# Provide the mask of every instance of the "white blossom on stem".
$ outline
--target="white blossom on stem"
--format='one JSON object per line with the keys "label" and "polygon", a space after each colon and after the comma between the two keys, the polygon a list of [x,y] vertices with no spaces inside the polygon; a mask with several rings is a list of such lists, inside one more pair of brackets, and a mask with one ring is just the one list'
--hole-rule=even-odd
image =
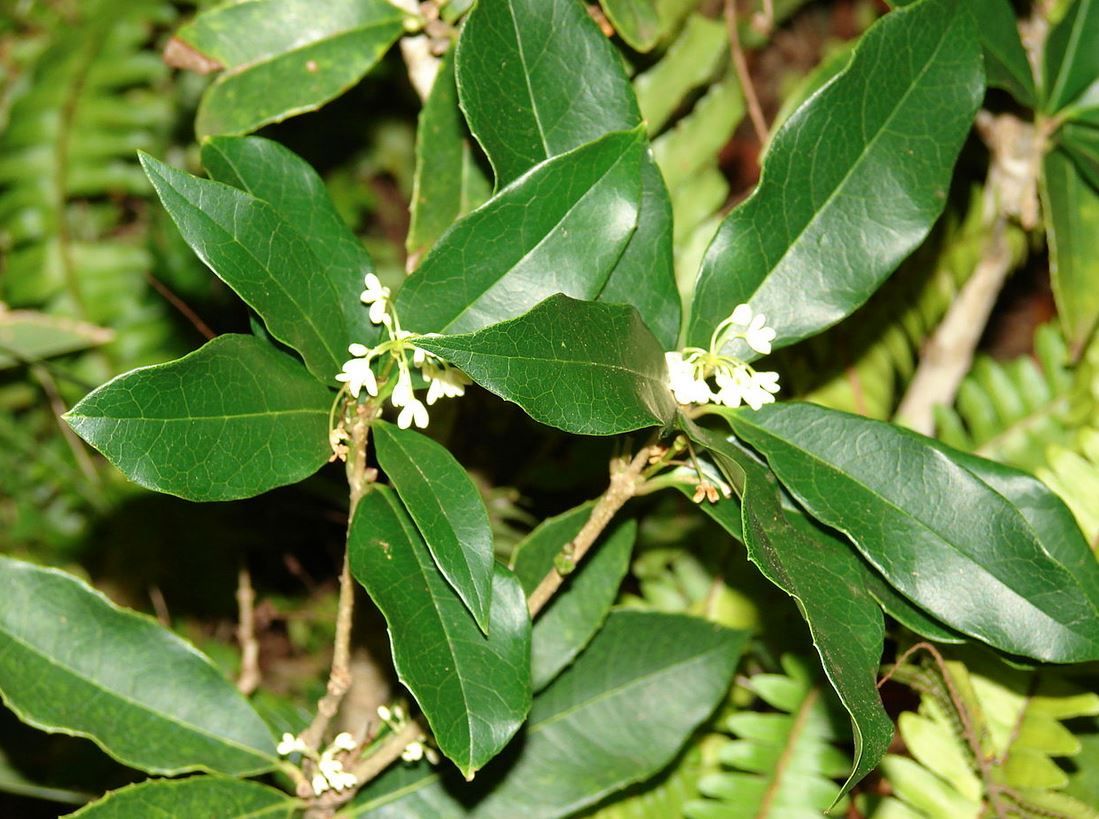
{"label": "white blossom on stem", "polygon": [[372,272],[365,274],[364,283],[366,287],[360,297],[362,302],[370,306],[369,318],[372,323],[390,325],[392,320],[388,312],[388,305],[391,293],[389,288],[383,286],[377,275]]}

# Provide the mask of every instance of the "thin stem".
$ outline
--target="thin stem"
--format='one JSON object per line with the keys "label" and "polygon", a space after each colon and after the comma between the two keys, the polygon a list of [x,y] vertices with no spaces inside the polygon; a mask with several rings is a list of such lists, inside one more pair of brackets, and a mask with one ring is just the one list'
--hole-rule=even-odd
{"label": "thin stem", "polygon": [[255,593],[247,566],[242,566],[238,574],[237,600],[239,615],[237,637],[241,650],[241,670],[237,680],[237,688],[246,695],[253,693],[261,682],[261,674],[259,666],[259,644],[255,634],[255,618],[254,613]]}
{"label": "thin stem", "polygon": [[[611,461],[611,475],[609,487],[597,501],[587,521],[577,536],[564,547],[558,556],[576,564],[580,562],[615,515],[628,500],[635,496],[644,482],[642,475],[654,450],[652,446],[645,446],[629,462],[624,458]],[[541,611],[564,582],[565,575],[559,572],[555,565],[542,580],[528,599],[528,610],[532,619]]]}
{"label": "thin stem", "polygon": [[[312,750],[318,749],[325,732],[351,685],[350,648],[354,601],[354,581],[351,575],[348,556],[345,550],[340,577],[339,594],[332,665],[325,694],[318,703],[316,716],[311,724],[301,735],[302,742]],[[349,528],[359,501],[369,488],[370,476],[366,463],[366,449],[369,432],[369,423],[376,411],[368,405],[355,405],[355,418],[350,427],[351,443],[346,468],[350,492]]]}
{"label": "thin stem", "polygon": [[725,15],[732,60],[742,88],[753,128],[761,145],[766,145],[769,137],[768,129],[758,97],[755,91],[740,38],[736,6],[736,0],[725,0]]}

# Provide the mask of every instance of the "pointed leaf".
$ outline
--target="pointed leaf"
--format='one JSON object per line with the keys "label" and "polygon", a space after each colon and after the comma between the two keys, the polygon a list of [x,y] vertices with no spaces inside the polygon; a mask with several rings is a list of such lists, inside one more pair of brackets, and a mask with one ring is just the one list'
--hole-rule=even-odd
{"label": "pointed leaf", "polygon": [[1044,49],[1044,97],[1042,110],[1048,113],[1055,113],[1074,101],[1099,77],[1099,7],[1097,0],[1073,0],[1063,18],[1049,31]]}
{"label": "pointed leaf", "polygon": [[602,8],[618,34],[630,47],[639,52],[648,52],[656,45],[663,33],[662,22],[652,0],[599,0]]}
{"label": "pointed leaf", "polygon": [[548,299],[523,316],[467,335],[418,338],[416,344],[454,364],[487,390],[519,405],[535,420],[576,434],[611,435],[669,423],[674,413],[674,402],[665,383],[666,369],[663,351],[632,307],[577,301],[561,294]]}
{"label": "pointed leaf", "polygon": [[[458,83],[462,106],[474,135],[482,145],[497,175],[497,187],[503,187],[545,160],[572,151],[611,132],[633,130],[642,125],[636,101],[620,57],[577,0],[486,0],[478,3],[464,27],[457,54]],[[558,290],[575,296],[634,305],[666,349],[674,346],[678,335],[681,309],[672,260],[670,201],[666,189],[646,149],[639,174],[643,185],[638,226],[613,269],[590,298],[560,286]],[[543,290],[527,307],[550,293]],[[556,272],[551,265],[546,274],[551,278]]]}
{"label": "pointed leaf", "polygon": [[583,5],[575,0],[480,0],[464,26],[457,53],[457,77],[462,106],[472,131],[490,159],[500,187],[507,185],[539,163],[603,137],[607,132],[631,130],[641,123],[635,98],[617,53],[587,13]]}
{"label": "pointed leaf", "polygon": [[974,0],[973,13],[979,24],[979,30],[988,85],[1008,90],[1023,106],[1034,107],[1036,92],[1032,70],[1021,40],[1014,10],[1008,0]]}
{"label": "pointed leaf", "polygon": [[[340,330],[347,342],[355,341],[370,346],[381,336],[380,328],[369,321],[369,313],[359,300],[365,275],[374,270],[372,261],[359,238],[354,234],[335,208],[324,182],[309,164],[277,142],[257,137],[216,137],[203,142],[202,161],[211,178],[239,189],[272,207],[288,229],[294,231],[309,247],[316,258],[324,260],[323,272],[337,294],[343,320]],[[292,276],[303,271],[286,271]]]}
{"label": "pointed leaf", "polygon": [[1061,324],[1073,350],[1080,351],[1094,331],[1099,318],[1099,287],[1094,286],[1099,279],[1099,191],[1089,185],[1071,159],[1059,149],[1044,154],[1041,182],[1047,238],[1049,243],[1051,279]]}
{"label": "pointed leaf", "polygon": [[469,778],[505,746],[526,717],[531,701],[529,668],[530,625],[525,598],[517,581],[504,567],[496,564],[488,636],[481,633],[469,612],[438,571],[414,525],[393,493],[380,486],[359,502],[349,534],[348,552],[353,574],[377,604],[388,624],[396,672],[425,714],[439,748]]}
{"label": "pointed leaf", "polygon": [[956,0],[924,0],[886,15],[864,36],[847,68],[786,121],[769,148],[760,184],[753,195],[727,217],[709,247],[698,278],[688,336],[691,343],[706,347],[715,326],[741,302],[750,303],[778,332],[777,346],[786,346],[831,326],[859,307],[927,233],[944,206],[954,164],[984,90],[980,51],[967,3]]}
{"label": "pointed leaf", "polygon": [[1099,129],[1090,123],[1078,123],[1070,121],[1061,127],[1057,134],[1057,143],[1073,160],[1079,172],[1095,190],[1099,190]]}
{"label": "pointed leaf", "polygon": [[149,780],[116,790],[71,815],[83,819],[131,819],[135,817],[169,816],[175,819],[207,819],[213,815],[223,819],[290,819],[298,814],[303,804],[285,793],[259,783],[224,777],[202,776],[178,780]]}
{"label": "pointed leaf", "polygon": [[567,816],[630,784],[646,779],[669,763],[693,731],[709,715],[725,695],[747,635],[687,616],[615,610],[583,654],[537,698],[521,743],[517,742],[517,758],[503,757],[491,771],[504,778],[471,811],[475,817]]}
{"label": "pointed leaf", "polygon": [[491,187],[472,156],[463,119],[459,108],[454,66],[454,48],[443,57],[437,76],[419,116],[416,135],[414,188],[410,208],[411,221],[405,245],[410,258],[419,261],[450,225],[483,202],[491,192]]}
{"label": "pointed leaf", "polygon": [[715,504],[703,503],[701,508],[738,539],[743,539],[750,558],[770,581],[797,600],[808,625],[827,676],[851,718],[855,745],[854,765],[840,795],[878,766],[893,736],[892,722],[884,709],[876,685],[884,639],[884,622],[878,604],[862,585],[865,572],[851,549],[833,538],[820,537],[810,528],[792,526],[781,508],[778,485],[767,469],[746,452],[716,433],[696,427],[690,429],[690,435],[712,453],[722,467],[740,479],[741,506],[724,499]]}
{"label": "pointed leaf", "polygon": [[667,765],[693,732],[725,696],[747,636],[688,616],[616,609],[578,660],[536,698],[528,725],[513,747],[484,773],[490,787],[444,782],[427,768],[405,774],[389,773],[363,791],[349,813],[352,817],[469,816],[481,818],[566,817],[631,784],[647,779]]}
{"label": "pointed leaf", "polygon": [[[566,578],[566,584],[539,614],[533,628],[532,643],[532,676],[534,691],[540,691],[581,652],[601,626],[615,599],[621,582],[627,571],[636,535],[636,522],[628,521],[617,526],[596,544],[591,555]],[[561,515],[545,520],[516,547],[512,568],[528,597],[554,566],[554,559],[579,532],[590,516],[593,503],[586,503]]]}
{"label": "pointed leaf", "polygon": [[274,744],[267,726],[236,689],[204,655],[151,619],[117,607],[102,594],[63,572],[0,557],[0,581],[6,597],[0,609],[0,690],[5,704],[27,723],[43,730],[90,738],[117,760],[147,772],[171,775],[192,770],[208,770],[243,776],[268,770],[275,765]]}
{"label": "pointed leaf", "polygon": [[342,319],[349,307],[345,303],[351,288],[348,282],[334,277],[311,243],[270,204],[230,185],[194,177],[141,153],[141,161],[158,195],[194,253],[262,317],[272,336],[299,352],[315,378],[330,384],[347,358],[347,344],[356,340]]}
{"label": "pointed leaf", "polygon": [[228,500],[253,496],[273,488],[305,479],[329,459],[328,416],[332,394],[315,380],[297,361],[252,336],[222,335],[182,359],[131,371],[119,376],[89,394],[64,416],[69,425],[136,484],[191,500]]}
{"label": "pointed leaf", "polygon": [[613,133],[598,141],[539,165],[455,225],[436,245],[398,293],[397,304],[403,325],[421,332],[467,332],[517,316],[554,293],[562,292],[577,298],[594,299],[603,288],[612,269],[636,227],[641,190],[638,179],[645,141],[640,131]]}
{"label": "pointed leaf", "polygon": [[402,11],[382,0],[253,0],[243,3],[223,3],[200,14],[176,33],[179,41],[224,71],[207,89],[200,104],[196,124],[197,137],[215,134],[241,134],[304,112],[315,110],[353,85],[374,66],[402,32]]}
{"label": "pointed leaf", "polygon": [[379,463],[414,521],[439,570],[465,604],[481,629],[487,633],[494,569],[493,539],[487,512],[480,494],[465,470],[446,448],[427,437],[411,430],[405,430],[377,420],[372,426]]}
{"label": "pointed leaf", "polygon": [[645,153],[641,163],[641,202],[637,228],[611,272],[597,300],[603,302],[633,305],[663,348],[669,350],[676,349],[682,316],[682,306],[675,278],[673,250],[673,217],[671,201],[661,173],[650,151]]}
{"label": "pointed leaf", "polygon": [[1053,556],[1021,510],[951,455],[949,449],[899,427],[807,404],[789,403],[729,414],[736,434],[763,453],[783,484],[814,517],[849,536],[863,554],[897,590],[945,624],[1008,652],[1053,662],[1075,662],[1099,658],[1099,613],[1072,573]]}
{"label": "pointed leaf", "polygon": [[115,337],[111,330],[59,316],[24,310],[9,311],[0,302],[0,370],[108,343]]}

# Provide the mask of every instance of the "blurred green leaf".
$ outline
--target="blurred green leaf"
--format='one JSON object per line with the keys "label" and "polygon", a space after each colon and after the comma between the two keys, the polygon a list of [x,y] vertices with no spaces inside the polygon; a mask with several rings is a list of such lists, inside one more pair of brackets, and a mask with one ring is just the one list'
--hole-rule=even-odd
{"label": "blurred green leaf", "polygon": [[662,21],[652,0],[600,0],[600,4],[607,18],[623,41],[636,51],[648,52],[656,45],[663,33]]}
{"label": "blurred green leaf", "polygon": [[108,343],[115,336],[112,331],[82,322],[32,311],[8,311],[0,303],[0,370]]}
{"label": "blurred green leaf", "polygon": [[1032,70],[1021,40],[1014,10],[1009,0],[974,0],[973,13],[978,22],[979,34],[983,50],[988,85],[1008,90],[1023,106],[1033,107],[1036,101],[1036,92]]}
{"label": "blurred green leaf", "polygon": [[1051,28],[1045,42],[1044,53],[1043,112],[1056,113],[1074,101],[1099,78],[1099,48],[1095,47],[1099,40],[1099,3],[1094,0],[1075,0],[1068,8],[1067,13]]}
{"label": "blurred green leaf", "polygon": [[252,336],[222,335],[178,361],[134,370],[118,377],[92,392],[64,416],[69,425],[138,485],[192,500],[228,500],[253,496],[273,488],[305,479],[329,459],[328,415],[333,395],[293,359]]}
{"label": "blurred green leaf", "polygon": [[1094,332],[1099,318],[1099,287],[1094,286],[1099,279],[1099,192],[1088,184],[1073,161],[1059,149],[1044,154],[1041,180],[1043,211],[1050,250],[1050,265],[1052,284],[1060,319],[1073,353],[1080,351]]}

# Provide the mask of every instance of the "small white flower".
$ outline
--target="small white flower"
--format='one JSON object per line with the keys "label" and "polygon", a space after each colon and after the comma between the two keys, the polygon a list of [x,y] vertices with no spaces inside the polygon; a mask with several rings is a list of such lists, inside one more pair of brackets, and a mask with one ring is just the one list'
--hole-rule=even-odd
{"label": "small white flower", "polygon": [[753,350],[762,355],[770,354],[772,347],[772,343],[777,334],[774,329],[765,326],[766,320],[764,315],[758,314],[753,319],[745,331],[744,336],[747,343]]}
{"label": "small white flower", "polygon": [[779,389],[777,372],[759,372],[753,371],[748,385],[742,389],[742,397],[745,403],[754,410],[758,410],[764,405],[775,401],[774,395]]}
{"label": "small white flower", "polygon": [[422,370],[424,376],[429,382],[429,387],[426,402],[429,406],[434,404],[439,398],[455,398],[464,395],[464,387],[472,382],[461,372],[451,367],[437,367],[427,363]]}
{"label": "small white flower", "polygon": [[381,720],[388,723],[393,719],[393,714],[389,708],[383,704],[377,707],[377,714]]}
{"label": "small white flower", "polygon": [[710,388],[704,379],[698,377],[695,366],[684,358],[683,354],[678,352],[668,352],[665,357],[669,376],[669,383],[677,402],[681,404],[702,403],[707,403],[712,396]]}
{"label": "small white flower", "polygon": [[397,421],[399,429],[407,429],[414,423],[416,427],[423,429],[427,427],[429,422],[429,416],[426,407],[417,399],[413,398],[404,405],[399,415]]}
{"label": "small white flower", "polygon": [[751,370],[746,366],[742,365],[731,369],[721,368],[715,373],[715,380],[720,388],[714,398],[718,403],[731,408],[739,407],[744,398],[744,391],[752,386]]}
{"label": "small white flower", "polygon": [[414,741],[407,746],[401,754],[401,758],[407,762],[415,762],[421,760],[424,756],[424,747],[422,743],[418,741]]}
{"label": "small white flower", "polygon": [[388,311],[388,302],[391,293],[389,288],[382,286],[380,279],[373,273],[367,273],[363,280],[366,286],[360,297],[363,303],[370,305],[369,317],[372,323],[389,325],[391,321]]}
{"label": "small white flower", "polygon": [[347,789],[356,787],[359,783],[357,778],[353,773],[346,771],[341,771],[330,778],[331,785],[335,790],[340,791]]}
{"label": "small white flower", "polygon": [[330,785],[324,774],[318,773],[312,777],[312,786],[314,794],[319,796],[330,789]]}
{"label": "small white flower", "polygon": [[348,346],[348,352],[357,357],[363,357],[368,356],[371,352],[371,348],[359,343],[353,343]]}
{"label": "small white flower", "polygon": [[734,325],[743,328],[748,326],[752,321],[754,312],[750,305],[746,303],[741,303],[735,308],[729,318],[729,322]]}
{"label": "small white flower", "polygon": [[356,749],[357,743],[353,736],[347,732],[341,732],[332,740],[331,748],[341,751],[352,751]]}
{"label": "small white flower", "polygon": [[410,370],[402,359],[398,365],[398,375],[397,382],[391,395],[391,403],[396,408],[401,408],[416,400],[411,380]]}
{"label": "small white flower", "polygon": [[361,391],[364,387],[371,396],[377,396],[378,390],[376,378],[371,368],[369,358],[354,358],[344,362],[342,372],[336,375],[336,380],[347,383],[350,391],[354,397],[358,398]]}
{"label": "small white flower", "polygon": [[282,756],[287,756],[296,752],[304,752],[306,749],[305,743],[299,738],[290,733],[284,733],[279,743],[276,748],[278,754]]}

